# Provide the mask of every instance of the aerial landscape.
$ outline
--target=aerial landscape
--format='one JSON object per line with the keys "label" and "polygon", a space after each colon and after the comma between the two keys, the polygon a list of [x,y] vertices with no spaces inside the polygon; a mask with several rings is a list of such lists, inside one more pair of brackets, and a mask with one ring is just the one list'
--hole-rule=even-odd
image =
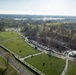
{"label": "aerial landscape", "polygon": [[1,0],[0,3],[0,75],[76,75],[76,9],[76,1],[74,0],[40,0],[24,0],[20,1],[10,0]]}

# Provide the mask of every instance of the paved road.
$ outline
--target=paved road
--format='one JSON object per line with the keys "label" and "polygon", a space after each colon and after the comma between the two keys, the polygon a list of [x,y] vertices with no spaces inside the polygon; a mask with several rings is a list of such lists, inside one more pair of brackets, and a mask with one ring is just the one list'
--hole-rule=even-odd
{"label": "paved road", "polygon": [[8,49],[8,48],[1,44],[0,45],[1,46],[7,50],[9,52],[14,55],[18,58],[20,58],[20,56],[12,51]]}
{"label": "paved road", "polygon": [[[32,73],[23,65],[15,59],[13,58],[9,60],[9,64],[12,65],[21,75],[35,75]],[[7,60],[7,56],[5,57],[5,55],[7,52],[0,48],[0,54],[5,59]],[[30,73],[29,72],[30,72]],[[31,73],[31,74],[30,73]]]}

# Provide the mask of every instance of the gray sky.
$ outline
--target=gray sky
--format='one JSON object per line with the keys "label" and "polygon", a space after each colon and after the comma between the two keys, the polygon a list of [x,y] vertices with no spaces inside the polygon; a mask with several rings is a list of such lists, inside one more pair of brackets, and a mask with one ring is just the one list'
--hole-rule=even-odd
{"label": "gray sky", "polygon": [[76,16],[76,0],[0,0],[0,14],[34,14],[49,15],[67,15]]}

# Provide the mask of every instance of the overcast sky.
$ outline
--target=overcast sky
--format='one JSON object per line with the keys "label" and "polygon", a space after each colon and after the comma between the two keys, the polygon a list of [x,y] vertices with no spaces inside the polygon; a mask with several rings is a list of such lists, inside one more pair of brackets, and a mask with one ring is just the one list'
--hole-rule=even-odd
{"label": "overcast sky", "polygon": [[46,15],[65,15],[76,16],[76,0],[0,0],[0,14],[40,14],[43,15],[41,14]]}

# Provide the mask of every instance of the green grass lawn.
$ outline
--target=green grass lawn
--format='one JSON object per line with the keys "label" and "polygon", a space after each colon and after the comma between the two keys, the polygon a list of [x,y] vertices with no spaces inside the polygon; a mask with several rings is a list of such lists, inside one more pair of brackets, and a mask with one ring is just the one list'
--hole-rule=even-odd
{"label": "green grass lawn", "polygon": [[76,75],[76,62],[70,61],[69,62],[68,70],[66,74],[67,75]]}
{"label": "green grass lawn", "polygon": [[18,71],[15,71],[8,63],[8,69],[4,72],[6,73],[2,74],[6,68],[6,62],[1,56],[0,58],[0,75],[20,75],[16,72]]}
{"label": "green grass lawn", "polygon": [[40,55],[26,59],[25,61],[27,62],[41,71],[47,75],[60,75],[63,70],[65,66],[65,60],[60,59],[52,56],[50,56],[46,54],[42,54]]}
{"label": "green grass lawn", "polygon": [[19,39],[9,40],[5,42],[2,42],[3,45],[9,49],[22,57],[32,54],[40,52],[30,47],[22,38],[17,38]]}
{"label": "green grass lawn", "polygon": [[0,32],[0,41],[6,40],[12,38],[19,37],[19,35],[14,31],[10,32]]}

